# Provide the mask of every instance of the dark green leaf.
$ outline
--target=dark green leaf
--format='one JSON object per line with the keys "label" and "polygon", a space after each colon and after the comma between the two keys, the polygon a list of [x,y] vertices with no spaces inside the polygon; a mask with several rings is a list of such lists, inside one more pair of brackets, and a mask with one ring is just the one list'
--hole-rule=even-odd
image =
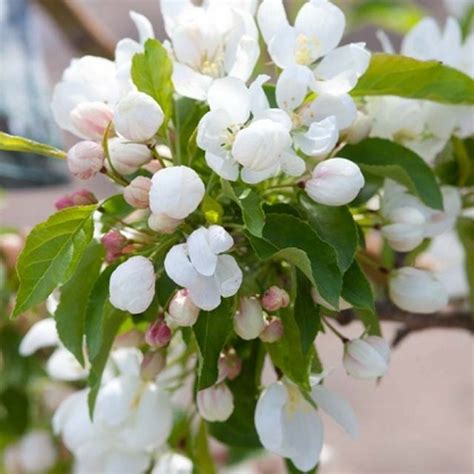
{"label": "dark green leaf", "polygon": [[54,315],[59,336],[64,345],[76,358],[84,366],[83,345],[83,340],[85,332],[85,323],[87,304],[90,294],[99,274],[103,259],[104,253],[104,249],[101,244],[94,242],[88,247],[79,263],[73,276],[61,289],[59,305]]}
{"label": "dark green leaf", "polygon": [[162,308],[167,308],[169,302],[172,296],[176,290],[177,286],[174,281],[173,282],[164,271],[157,279],[156,288],[156,292],[158,299],[159,303]]}
{"label": "dark green leaf", "polygon": [[17,136],[13,136],[3,132],[0,132],[0,150],[30,153],[61,159],[66,159],[67,155],[65,152],[54,147],[21,137]]}
{"label": "dark green leaf", "polygon": [[437,61],[422,61],[403,56],[384,54],[374,54],[369,67],[365,74],[360,78],[354,90],[350,93],[354,96],[372,96],[389,95],[417,99],[421,99],[450,104],[474,104],[474,80],[460,71],[445,65]]}
{"label": "dark green leaf", "polygon": [[69,280],[92,237],[93,229],[92,215],[96,208],[95,206],[86,206],[68,208],[58,212],[52,216],[45,222],[38,225],[30,232],[17,264],[17,268],[20,284],[16,300],[13,316],[19,315],[47,298],[55,288]]}
{"label": "dark green leaf", "polygon": [[212,385],[216,382],[218,375],[218,358],[229,336],[232,332],[233,324],[233,319],[235,312],[235,300],[232,298],[223,299],[219,307],[214,310],[209,312],[201,311],[198,319],[193,328],[198,346],[199,352],[198,386],[200,390],[208,387]]}
{"label": "dark green leaf", "polygon": [[428,165],[415,153],[410,150],[388,140],[376,138],[371,138],[354,145],[348,145],[341,150],[338,155],[357,163],[364,173],[394,180],[406,187],[412,193],[418,196],[426,205],[435,209],[443,209],[442,196],[434,174]]}
{"label": "dark green leaf", "polygon": [[0,393],[0,432],[4,435],[6,434],[18,436],[24,433],[28,427],[30,419],[30,406],[29,399],[23,388],[9,388]]}

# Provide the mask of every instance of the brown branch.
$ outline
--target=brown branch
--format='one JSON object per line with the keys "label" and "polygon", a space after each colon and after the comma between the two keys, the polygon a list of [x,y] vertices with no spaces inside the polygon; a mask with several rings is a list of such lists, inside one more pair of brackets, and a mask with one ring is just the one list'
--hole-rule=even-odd
{"label": "brown branch", "polygon": [[[379,302],[375,304],[378,316],[381,321],[386,321],[402,323],[402,326],[398,330],[392,342],[393,347],[397,346],[404,339],[412,333],[428,329],[440,328],[449,329],[459,329],[466,330],[474,334],[474,320],[471,312],[463,309],[453,308],[445,312],[441,312],[430,314],[418,314],[405,312],[388,302]],[[346,325],[358,319],[357,314],[352,310],[347,310],[339,313],[336,318],[340,325]]]}

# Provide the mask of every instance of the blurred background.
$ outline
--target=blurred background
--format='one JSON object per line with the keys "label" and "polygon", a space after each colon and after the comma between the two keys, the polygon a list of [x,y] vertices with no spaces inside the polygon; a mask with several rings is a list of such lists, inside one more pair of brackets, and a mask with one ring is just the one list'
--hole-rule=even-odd
{"label": "blurred background", "polygon": [[[326,443],[320,473],[376,474],[435,473],[465,474],[474,472],[474,405],[473,344],[467,331],[430,329],[407,337],[393,353],[391,370],[378,386],[348,379],[341,368],[335,371],[327,383],[351,402],[360,420],[361,434],[359,441],[351,441],[333,422],[326,423]],[[57,145],[65,149],[73,143],[72,137],[62,134],[52,120],[49,110],[51,91],[72,58],[87,54],[112,57],[116,41],[125,37],[135,38],[136,32],[127,12],[132,9],[149,17],[160,40],[164,36],[158,0],[0,0],[0,129]],[[11,155],[0,151],[0,228],[13,227],[27,230],[54,212],[54,202],[65,194],[83,187],[82,183],[70,180],[64,163],[38,157]],[[443,21],[447,14],[443,0],[421,0],[410,4],[394,1],[348,1],[337,1],[347,12],[352,12],[349,33],[346,40],[367,42],[371,50],[380,49],[374,33],[381,26],[387,29],[397,45],[401,34],[426,13]],[[329,333],[317,340],[325,366],[339,366],[342,348]],[[87,187],[101,199],[113,192],[113,186],[101,177],[87,182]],[[396,324],[386,323],[384,333],[390,341],[396,331]],[[343,328],[349,336],[360,336],[360,327],[352,326]],[[459,270],[462,265],[462,256],[454,256],[448,253],[448,259],[455,260]],[[261,466],[259,472],[273,473],[281,468]],[[297,9],[301,2],[288,0],[289,10]],[[387,14],[387,4],[394,8]],[[242,474],[253,472],[243,469]]]}

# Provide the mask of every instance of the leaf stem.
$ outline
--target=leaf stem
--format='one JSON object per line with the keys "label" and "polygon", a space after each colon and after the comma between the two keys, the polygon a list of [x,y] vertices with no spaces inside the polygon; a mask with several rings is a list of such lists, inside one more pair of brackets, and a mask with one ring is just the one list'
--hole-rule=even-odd
{"label": "leaf stem", "polygon": [[327,318],[323,317],[322,316],[322,321],[323,319],[325,325],[344,343],[349,342],[349,339],[347,338],[341,333],[331,324],[328,322]]}

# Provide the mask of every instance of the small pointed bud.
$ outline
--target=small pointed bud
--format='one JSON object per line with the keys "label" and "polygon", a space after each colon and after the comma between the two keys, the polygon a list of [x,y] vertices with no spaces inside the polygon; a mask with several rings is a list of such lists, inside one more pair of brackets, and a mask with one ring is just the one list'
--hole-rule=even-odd
{"label": "small pointed bud", "polygon": [[392,249],[401,252],[408,252],[420,245],[424,238],[425,226],[426,220],[423,214],[415,208],[411,207],[401,207],[393,210],[387,217],[391,223],[382,227],[382,234],[389,244]]}
{"label": "small pointed bud", "polygon": [[24,245],[24,240],[20,235],[12,233],[7,233],[0,236],[0,253],[3,257],[6,263],[7,267],[14,268],[16,264],[17,259]]}
{"label": "small pointed bud", "polygon": [[364,178],[358,166],[352,161],[342,158],[331,158],[320,163],[315,167],[312,173],[312,178],[306,182],[305,189],[306,193],[316,202],[330,206],[341,206],[349,203],[354,200],[365,183]]}
{"label": "small pointed bud", "polygon": [[96,204],[98,201],[93,193],[85,189],[81,189],[70,194],[64,196],[55,202],[55,209],[59,210],[70,207],[79,206],[84,206],[94,204]]}
{"label": "small pointed bud", "polygon": [[145,334],[145,340],[147,344],[151,347],[155,348],[159,348],[166,347],[169,343],[171,339],[172,335],[171,330],[162,317],[159,317],[155,322],[150,325]]}
{"label": "small pointed bud", "polygon": [[68,151],[67,158],[67,165],[72,175],[80,179],[89,179],[99,172],[102,168],[104,164],[104,153],[101,145],[91,141],[80,141]]}
{"label": "small pointed bud", "polygon": [[160,351],[149,351],[144,355],[140,370],[140,374],[143,379],[147,381],[151,381],[155,379],[160,372],[166,367],[166,359],[164,354]]}
{"label": "small pointed bud", "polygon": [[192,301],[189,295],[189,291],[186,289],[180,289],[173,297],[169,305],[168,312],[170,321],[178,326],[188,327],[194,325],[199,315],[200,310]]}
{"label": "small pointed bud", "polygon": [[218,363],[218,367],[219,371],[218,380],[220,382],[226,379],[233,380],[240,374],[242,366],[242,362],[239,356],[234,352],[236,351],[232,351],[225,354],[221,354]]}
{"label": "small pointed bud", "polygon": [[156,214],[152,213],[148,220],[148,226],[153,230],[160,233],[167,234],[172,234],[176,229],[184,220],[179,219],[175,219],[164,214]]}
{"label": "small pointed bud", "polygon": [[261,333],[265,326],[265,322],[261,305],[259,301],[255,298],[241,298],[239,309],[234,318],[234,330],[242,339],[249,340],[257,338]]}
{"label": "small pointed bud", "polygon": [[128,175],[134,173],[143,165],[152,159],[152,154],[150,150],[147,146],[142,144],[130,143],[125,140],[118,138],[113,138],[109,140],[108,145],[110,159],[115,170],[122,175]]}
{"label": "small pointed bud", "polygon": [[149,193],[151,186],[151,179],[143,176],[136,176],[124,190],[123,195],[126,202],[133,207],[139,209],[144,209],[148,208],[149,204]]}
{"label": "small pointed bud", "polygon": [[114,122],[116,131],[122,136],[129,140],[139,142],[146,142],[153,138],[164,121],[164,114],[159,104],[150,95],[140,92],[133,91],[126,96],[118,103],[114,116]]}
{"label": "small pointed bud", "polygon": [[229,388],[225,384],[221,383],[199,391],[197,394],[197,404],[199,412],[202,418],[210,422],[223,421],[227,420],[232,415],[234,408],[234,404],[233,395]]}
{"label": "small pointed bud", "polygon": [[364,338],[351,340],[345,344],[345,348],[343,360],[343,365],[347,373],[357,379],[374,379],[383,376],[388,370],[390,359],[390,349],[388,344],[383,338],[376,336],[369,336]]}
{"label": "small pointed bud", "polygon": [[352,144],[356,144],[368,137],[371,131],[372,127],[372,119],[367,115],[359,111],[358,111],[356,120],[351,127],[347,130],[346,139],[347,143]]}
{"label": "small pointed bud", "polygon": [[264,329],[260,335],[260,341],[267,343],[274,343],[280,340],[283,336],[284,332],[284,328],[281,319],[277,318],[272,318],[266,325]]}
{"label": "small pointed bud", "polygon": [[116,231],[110,231],[101,238],[101,242],[104,247],[106,251],[106,261],[109,263],[115,260],[121,256],[123,250],[128,242],[127,238],[123,236],[123,235]]}
{"label": "small pointed bud", "polygon": [[71,122],[73,126],[77,131],[79,135],[91,140],[100,141],[113,117],[113,111],[108,105],[102,102],[86,102],[78,105],[71,111],[70,116]]}
{"label": "small pointed bud", "polygon": [[110,302],[114,307],[123,311],[127,311],[133,314],[138,314],[143,312],[149,307],[153,300],[155,293],[155,274],[152,262],[143,256],[134,256],[118,266],[112,273],[109,286]]}
{"label": "small pointed bud", "polygon": [[394,304],[403,310],[415,313],[432,313],[438,311],[447,305],[448,301],[448,294],[445,288],[442,284],[431,272],[411,267],[403,267],[391,272],[389,279],[389,294],[390,298]]}
{"label": "small pointed bud", "polygon": [[270,312],[277,311],[282,308],[286,308],[289,303],[289,295],[285,290],[280,288],[276,286],[273,286],[266,290],[262,298],[262,305],[265,310]]}

